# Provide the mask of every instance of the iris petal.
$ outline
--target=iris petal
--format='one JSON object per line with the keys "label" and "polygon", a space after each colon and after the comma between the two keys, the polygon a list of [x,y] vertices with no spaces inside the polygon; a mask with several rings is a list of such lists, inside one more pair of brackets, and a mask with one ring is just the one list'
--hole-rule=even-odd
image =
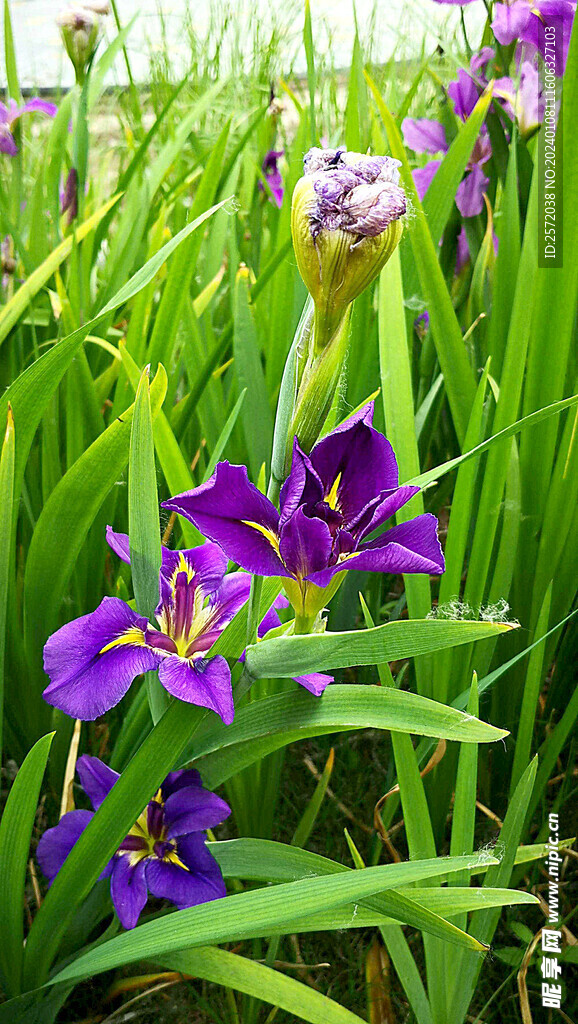
{"label": "iris petal", "polygon": [[212,658],[185,659],[170,655],[160,664],[159,675],[160,682],[170,694],[183,701],[213,710],[220,716],[225,724],[229,724],[233,721],[234,713],[230,670],[226,659],[220,655]]}
{"label": "iris petal", "polygon": [[168,827],[167,835],[169,839],[195,832],[203,831],[209,828],[213,828],[224,821],[231,813],[230,808],[226,802],[215,794],[199,786],[192,786],[173,793],[167,800],[164,807],[165,822]]}
{"label": "iris petal", "polygon": [[198,834],[193,834],[178,842],[177,853],[179,858],[186,866],[188,870],[168,861],[162,861],[153,858],[146,862],[146,878],[151,894],[158,898],[167,898],[181,909],[201,904],[227,895],[221,872],[216,862],[205,846],[204,837]]}
{"label": "iris petal", "polygon": [[[148,622],[118,598],[105,597],[95,612],[68,623],[49,638],[44,649],[44,668],[51,681],[43,695],[47,702],[76,718],[92,720],[103,714],[119,702],[137,676],[157,666],[159,658],[144,645],[144,630]],[[129,633],[132,639],[127,641]]]}
{"label": "iris petal", "polygon": [[76,767],[81,785],[91,802],[95,811],[96,811],[108,794],[120,775],[95,757],[83,755],[77,760]]}
{"label": "iris petal", "polygon": [[334,507],[343,514],[345,527],[381,492],[398,486],[398,467],[392,447],[385,437],[372,427],[373,403],[369,404],[329,434],[313,448],[310,457],[311,463],[322,482],[326,499],[334,495]]}
{"label": "iris petal", "polygon": [[37,859],[43,873],[51,882],[64,863],[68,855],[93,817],[93,812],[86,810],[74,810],[64,815],[56,826],[44,832],[38,844],[37,851]]}
{"label": "iris petal", "polygon": [[300,507],[282,527],[280,546],[280,552],[287,567],[293,575],[303,579],[327,565],[332,549],[332,538],[330,530],[326,522],[319,518],[309,518]]}
{"label": "iris petal", "polygon": [[319,586],[327,586],[336,571],[347,569],[395,574],[412,573],[441,574],[445,568],[444,556],[437,535],[437,518],[430,514],[424,514],[388,530],[373,541],[361,546],[357,551],[335,566],[316,575],[312,580]]}
{"label": "iris petal", "polygon": [[195,524],[202,534],[218,544],[225,551],[229,558],[248,571],[263,575],[289,575],[280,558],[271,539],[277,536],[279,514],[272,503],[249,481],[246,467],[233,465],[224,462],[219,464],[209,481],[197,488],[179,495],[163,503],[164,507],[181,514]]}
{"label": "iris petal", "polygon": [[119,854],[115,859],[111,876],[111,898],[119,919],[124,928],[131,929],[137,924],[139,916],[147,901],[146,866],[147,862],[143,859],[132,865],[130,859],[130,854]]}

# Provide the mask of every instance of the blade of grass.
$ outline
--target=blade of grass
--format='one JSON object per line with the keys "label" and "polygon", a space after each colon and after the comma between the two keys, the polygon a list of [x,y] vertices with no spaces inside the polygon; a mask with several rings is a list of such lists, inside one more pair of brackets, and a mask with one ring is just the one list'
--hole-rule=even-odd
{"label": "blade of grass", "polygon": [[[387,436],[393,446],[402,478],[419,475],[419,458],[415,426],[410,357],[408,343],[399,252],[397,250],[380,273],[378,298],[380,376]],[[425,618],[431,609],[431,595],[429,579],[426,575],[404,575],[404,584],[410,618]],[[432,696],[431,665],[426,659],[417,659],[416,666],[418,692],[425,696]],[[404,522],[424,512],[423,496],[418,493],[396,516],[396,523]]]}
{"label": "blade of grass", "polygon": [[15,440],[15,426],[11,407],[8,406],[6,429],[0,457],[0,505],[3,511],[4,527],[0,541],[0,763],[2,752],[3,730],[5,661],[7,610],[11,581],[13,500],[14,490]]}
{"label": "blade of grass", "polygon": [[25,882],[30,843],[42,781],[54,732],[38,740],[27,756],[12,785],[0,823],[0,917],[2,921],[2,942],[0,946],[0,965],[5,991],[9,997],[21,992],[22,966],[24,947],[23,914]]}
{"label": "blade of grass", "polygon": [[208,980],[213,983],[238,990],[288,1012],[295,1017],[316,1024],[362,1024],[362,1019],[333,1000],[312,988],[254,961],[219,948],[202,947],[196,950],[176,952],[163,956],[161,965],[165,968]]}
{"label": "blade of grass", "polygon": [[[150,395],[149,366],[143,370],[137,390],[132,421],[128,465],[128,509],[131,571],[137,611],[148,619],[152,619],[159,597],[159,572],[161,564],[161,543],[152,417]],[[150,672],[145,675],[152,720],[156,724],[168,706],[168,695],[160,683],[156,672]]]}
{"label": "blade of grass", "polygon": [[[500,834],[501,859],[499,863],[489,868],[484,881],[485,888],[506,886],[510,879],[536,776],[537,758],[526,769],[510,801]],[[447,1024],[462,1024],[473,994],[482,964],[481,958],[461,951],[455,967],[460,983],[456,990]],[[489,909],[476,912],[472,917],[469,931],[487,944],[491,943],[500,915],[500,909]]]}
{"label": "blade of grass", "polygon": [[513,628],[512,624],[483,622],[441,620],[398,620],[367,630],[294,636],[265,640],[247,650],[246,668],[254,678],[293,677],[313,671],[317,672],[363,664],[372,664],[430,653],[508,631]]}

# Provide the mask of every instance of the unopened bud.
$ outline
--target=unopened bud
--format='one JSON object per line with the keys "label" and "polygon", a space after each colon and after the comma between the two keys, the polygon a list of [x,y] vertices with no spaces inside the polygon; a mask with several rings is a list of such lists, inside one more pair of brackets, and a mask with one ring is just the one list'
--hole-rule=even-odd
{"label": "unopened bud", "polygon": [[76,170],[73,166],[69,172],[66,180],[63,192],[61,194],[61,211],[62,215],[67,214],[67,223],[71,224],[78,214],[78,175]]}
{"label": "unopened bud", "polygon": [[12,242],[9,236],[6,236],[0,245],[0,265],[3,281],[14,275],[16,268],[16,261],[13,255]]}
{"label": "unopened bud", "polygon": [[72,3],[57,15],[56,22],[60,28],[63,41],[67,52],[75,69],[77,82],[82,83],[89,65],[96,51],[101,36],[101,17],[109,13],[109,3],[98,0],[86,0],[86,3]]}
{"label": "unopened bud", "polygon": [[400,241],[403,229],[401,218],[406,210],[406,196],[399,182],[398,162],[386,156],[366,156],[341,149],[327,150],[313,148],[304,159],[304,174],[295,187],[292,205],[292,234],[299,271],[316,305],[316,347],[319,352],[332,336],[347,306],[374,280]]}

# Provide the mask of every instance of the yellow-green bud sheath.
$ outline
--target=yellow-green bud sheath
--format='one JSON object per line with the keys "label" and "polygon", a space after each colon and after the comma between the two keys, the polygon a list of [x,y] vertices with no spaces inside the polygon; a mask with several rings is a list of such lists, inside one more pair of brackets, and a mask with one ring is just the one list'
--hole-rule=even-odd
{"label": "yellow-green bud sheath", "polygon": [[399,243],[403,232],[403,222],[399,219],[392,221],[379,235],[361,237],[341,228],[330,230],[322,228],[316,236],[312,233],[311,226],[317,202],[312,176],[304,176],[298,181],[293,194],[292,207],[292,231],[295,253],[300,274],[315,303],[316,316],[315,345],[317,353],[328,343],[349,304],[368,287],[377,276]]}
{"label": "yellow-green bud sheath", "polygon": [[305,156],[303,177],[297,182],[292,198],[292,230],[295,253],[301,275],[315,303],[314,351],[317,356],[332,338],[348,306],[377,276],[399,242],[403,231],[401,218],[407,209],[405,195],[399,183],[398,162],[382,156],[373,157],[345,151],[313,149]]}

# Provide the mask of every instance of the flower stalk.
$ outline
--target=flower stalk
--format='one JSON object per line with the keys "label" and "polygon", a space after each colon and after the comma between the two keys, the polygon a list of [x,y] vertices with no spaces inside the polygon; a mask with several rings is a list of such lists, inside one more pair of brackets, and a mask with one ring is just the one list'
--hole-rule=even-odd
{"label": "flower stalk", "polygon": [[290,470],[293,438],[297,437],[303,451],[309,453],[321,434],[334,398],[346,362],[352,302],[376,277],[399,243],[403,230],[402,217],[406,209],[405,195],[399,183],[398,162],[386,157],[370,157],[340,149],[324,150],[313,148],[304,159],[304,174],[295,187],[292,203],[292,234],[298,267],[313,301],[314,312],[306,347],[297,352],[296,379],[297,388],[293,413],[286,438],[283,476]]}

